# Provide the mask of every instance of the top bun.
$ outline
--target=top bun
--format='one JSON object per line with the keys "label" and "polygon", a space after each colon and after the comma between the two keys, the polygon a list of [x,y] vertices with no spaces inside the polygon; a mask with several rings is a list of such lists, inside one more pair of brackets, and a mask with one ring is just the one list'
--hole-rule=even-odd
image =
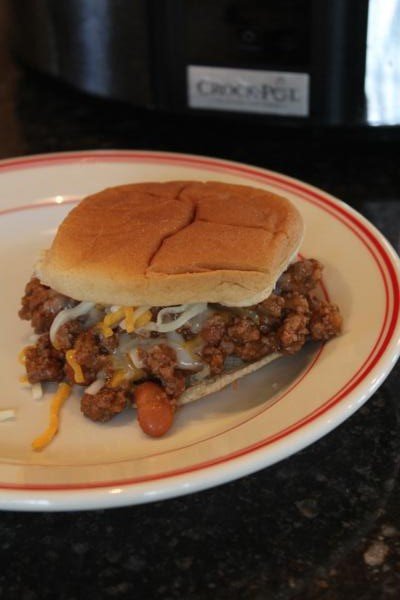
{"label": "top bun", "polygon": [[35,271],[43,283],[71,298],[105,304],[132,306],[144,305],[159,306],[201,302],[215,302],[232,306],[247,306],[261,301],[271,293],[278,278],[295,255],[302,240],[303,226],[300,214],[288,200],[262,189],[216,182],[176,181],[172,182],[129,184],[106,189],[85,199],[71,211],[62,223],[50,249],[45,252]]}

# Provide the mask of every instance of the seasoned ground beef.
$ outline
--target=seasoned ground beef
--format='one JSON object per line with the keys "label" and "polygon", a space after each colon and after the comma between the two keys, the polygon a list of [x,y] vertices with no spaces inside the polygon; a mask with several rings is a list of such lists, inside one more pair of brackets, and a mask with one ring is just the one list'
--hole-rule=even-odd
{"label": "seasoned ground beef", "polygon": [[66,323],[59,328],[57,332],[56,337],[55,346],[60,350],[67,351],[73,347],[77,338],[83,329],[82,325],[79,320],[73,320]]}
{"label": "seasoned ground beef", "polygon": [[186,341],[193,339],[196,335],[192,330],[190,327],[190,326],[185,325],[180,328],[177,331],[184,339]]}
{"label": "seasoned ground beef", "polygon": [[210,374],[214,375],[218,374],[222,372],[224,368],[224,362],[226,354],[221,347],[215,346],[210,344],[205,346],[202,351],[202,357],[205,362],[210,366]]}
{"label": "seasoned ground beef", "polygon": [[227,320],[222,314],[216,313],[207,319],[204,324],[200,334],[203,339],[207,344],[214,345],[218,345],[226,333]]}
{"label": "seasoned ground beef", "polygon": [[316,259],[308,259],[293,263],[288,268],[280,277],[277,283],[277,290],[282,293],[293,292],[298,292],[301,294],[306,294],[315,288],[322,276],[322,266]]}
{"label": "seasoned ground beef", "polygon": [[27,284],[25,288],[25,294],[22,300],[22,306],[18,314],[23,320],[30,320],[33,328],[36,333],[44,333],[48,331],[55,317],[61,310],[75,306],[77,302],[41,284],[38,278],[32,278]]}
{"label": "seasoned ground beef", "polygon": [[312,303],[313,310],[309,325],[311,336],[314,341],[327,340],[339,334],[342,326],[342,318],[340,314],[339,309],[336,305],[322,300],[314,299]]}
{"label": "seasoned ground beef", "polygon": [[31,384],[45,381],[62,381],[64,378],[64,354],[55,349],[51,343],[48,334],[46,333],[41,335],[35,346],[29,346],[25,353],[25,366],[28,379]]}
{"label": "seasoned ground beef", "polygon": [[312,293],[321,278],[322,268],[318,261],[311,259],[292,264],[278,281],[276,290],[265,300],[257,305],[250,307],[248,311],[243,310],[240,316],[234,314],[227,318],[226,312],[215,314],[204,323],[201,335],[206,343],[202,352],[202,359],[208,363],[212,374],[223,372],[225,357],[233,355],[247,362],[257,360],[271,353],[278,352],[286,354],[293,354],[299,351],[308,339],[325,341],[340,333],[342,321],[338,308],[329,302],[316,299]]}
{"label": "seasoned ground beef", "polygon": [[307,326],[309,318],[303,314],[291,313],[284,320],[281,326],[278,328],[277,333],[278,347],[281,352],[288,354],[293,354],[299,351],[305,343],[307,336],[309,332]]}
{"label": "seasoned ground beef", "polygon": [[252,342],[260,340],[261,334],[258,326],[256,322],[249,318],[245,317],[234,317],[231,324],[226,327],[226,331],[227,335],[234,343],[239,344],[244,344],[248,342]]}
{"label": "seasoned ground beef", "polygon": [[[226,334],[222,339],[219,345],[219,347],[222,351],[225,356],[229,356],[235,354],[235,351],[237,346]],[[211,344],[210,347],[212,347]]]}
{"label": "seasoned ground beef", "polygon": [[245,361],[250,361],[258,359],[273,351],[276,345],[270,336],[268,337],[262,334],[259,324],[248,317],[244,316],[241,317],[233,315],[228,321],[224,315],[222,318],[216,313],[205,322],[201,334],[207,343],[203,348],[202,353],[202,358],[210,367],[211,374],[217,374],[223,372],[225,357],[232,355],[238,357]]}
{"label": "seasoned ground beef", "polygon": [[81,410],[84,415],[93,421],[104,422],[108,421],[121,412],[127,407],[132,395],[128,388],[119,386],[114,388],[104,387],[95,395],[85,394],[83,395],[81,401]]}
{"label": "seasoned ground beef", "polygon": [[285,302],[285,300],[280,296],[274,293],[272,293],[269,297],[254,307],[259,314],[271,320],[275,321],[281,317],[282,312]]}
{"label": "seasoned ground beef", "polygon": [[310,299],[309,297],[298,292],[289,292],[282,297],[283,303],[284,314],[287,315],[293,313],[309,316],[311,312],[310,303]]}
{"label": "seasoned ground beef", "polygon": [[[85,380],[84,385],[88,385],[95,380],[98,372],[103,370],[107,371],[110,367],[110,361],[111,355],[118,345],[118,339],[115,334],[107,338],[99,331],[93,327],[89,329],[81,332],[76,339],[74,346],[75,353],[74,357],[76,361],[81,367]],[[69,377],[73,376],[73,372],[67,364],[66,372]]]}
{"label": "seasoned ground beef", "polygon": [[161,343],[152,347],[147,350],[140,349],[140,358],[143,362],[145,371],[150,375],[160,380],[165,391],[170,397],[175,398],[179,397],[185,389],[185,377],[181,370],[177,367],[177,359],[175,350],[166,344]]}
{"label": "seasoned ground beef", "polygon": [[241,359],[241,360],[250,362],[258,359],[265,355],[264,346],[258,341],[252,341],[239,345],[235,346],[234,355]]}

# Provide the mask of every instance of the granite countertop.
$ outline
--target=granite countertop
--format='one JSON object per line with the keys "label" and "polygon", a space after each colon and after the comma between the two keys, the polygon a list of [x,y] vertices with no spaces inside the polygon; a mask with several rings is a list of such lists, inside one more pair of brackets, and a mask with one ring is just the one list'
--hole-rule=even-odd
{"label": "granite countertop", "polygon": [[[368,403],[340,427],[307,449],[272,467],[217,488],[176,499],[141,506],[73,513],[0,513],[0,598],[30,600],[94,598],[212,598],[324,600],[378,600],[400,597],[400,481],[399,364]],[[158,114],[88,96],[19,65],[4,44],[0,49],[0,158],[45,152],[101,148],[143,148],[211,155],[267,167],[310,182],[345,200],[364,214],[399,248],[400,198],[399,135],[389,131],[283,129],[239,122],[233,129],[230,120]]]}

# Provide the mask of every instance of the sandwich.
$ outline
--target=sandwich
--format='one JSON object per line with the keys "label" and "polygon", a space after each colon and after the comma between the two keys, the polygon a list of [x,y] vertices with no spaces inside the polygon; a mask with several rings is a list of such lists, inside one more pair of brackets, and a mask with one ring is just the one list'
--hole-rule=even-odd
{"label": "sandwich", "polygon": [[84,417],[104,423],[132,405],[136,408],[138,423],[144,432],[157,438],[170,430],[178,407],[217,391],[283,355],[296,354],[307,341],[324,342],[340,333],[342,320],[338,307],[322,298],[318,291],[323,267],[317,259],[297,259],[304,228],[301,214],[289,200],[265,190],[219,182],[170,181],[157,183],[138,183],[108,188],[84,199],[64,218],[50,248],[43,252],[26,287],[19,316],[31,322],[37,338],[23,352],[27,381],[34,386],[56,381],[63,387],[58,403],[74,385],[82,387],[81,408]]}

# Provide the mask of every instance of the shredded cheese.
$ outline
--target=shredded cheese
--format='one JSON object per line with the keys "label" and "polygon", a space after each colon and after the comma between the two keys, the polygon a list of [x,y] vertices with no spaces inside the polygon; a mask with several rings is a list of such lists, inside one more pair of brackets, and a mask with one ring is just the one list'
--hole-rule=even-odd
{"label": "shredded cheese", "polygon": [[31,385],[31,391],[33,400],[37,401],[38,400],[42,399],[43,395],[43,388],[41,383],[39,382],[38,382]]}
{"label": "shredded cheese", "polygon": [[103,388],[105,384],[105,380],[104,377],[99,377],[91,384],[85,389],[85,394],[94,395],[95,395]]}
{"label": "shredded cheese", "polygon": [[[192,305],[182,305],[179,307],[168,307],[162,310],[158,313],[156,322],[150,322],[142,328],[147,331],[156,331],[160,333],[166,333],[175,331],[184,325],[186,322],[207,310],[207,303],[197,303]],[[164,322],[164,316],[169,313],[174,314],[181,313],[179,317],[172,321]],[[168,310],[168,313],[163,311]]]}
{"label": "shredded cheese", "polygon": [[41,450],[51,442],[59,429],[59,414],[62,406],[71,393],[71,386],[65,383],[59,383],[58,389],[51,402],[50,409],[50,418],[48,427],[43,433],[32,442],[32,448],[37,451]]}
{"label": "shredded cheese", "polygon": [[66,352],[66,360],[70,367],[73,369],[75,382],[79,384],[79,383],[83,383],[86,381],[85,380],[82,369],[79,363],[76,361],[75,356],[76,350],[72,349]]}
{"label": "shredded cheese", "polygon": [[134,314],[134,307],[124,307],[125,321],[125,328],[127,332],[128,333],[129,333],[133,332],[135,327]]}
{"label": "shredded cheese", "polygon": [[94,306],[94,303],[88,302],[81,302],[81,303],[72,308],[63,310],[58,313],[54,319],[51,325],[49,333],[51,342],[56,349],[57,347],[56,342],[56,338],[58,329],[66,323],[72,320],[82,316],[88,314]]}
{"label": "shredded cheese", "polygon": [[97,324],[98,330],[99,328],[104,337],[111,337],[113,334],[113,330],[109,327],[107,327],[105,326],[103,321]]}
{"label": "shredded cheese", "polygon": [[113,333],[112,327],[116,325],[123,319],[125,315],[124,308],[120,308],[112,312],[108,313],[104,318],[102,322],[99,323],[99,326],[103,333],[104,337],[112,337]]}
{"label": "shredded cheese", "polygon": [[18,357],[18,361],[21,363],[19,364],[25,365],[26,361],[26,354],[27,350],[32,346],[26,346],[19,352]]}
{"label": "shredded cheese", "polygon": [[114,326],[115,325],[121,321],[124,317],[124,308],[120,308],[110,313],[105,316],[104,321],[104,325],[110,327]]}
{"label": "shredded cheese", "polygon": [[144,365],[144,364],[140,357],[139,353],[139,349],[140,348],[137,347],[133,348],[128,352],[128,356],[134,368],[141,369]]}
{"label": "shredded cheese", "polygon": [[152,314],[150,310],[146,310],[143,314],[139,315],[138,316],[135,320],[135,328],[139,328],[143,327],[148,324],[147,323],[151,321],[152,317]]}
{"label": "shredded cheese", "polygon": [[111,312],[106,315],[103,320],[98,325],[104,336],[105,337],[110,337],[113,333],[112,328],[119,323],[128,333],[134,332],[136,328],[144,327],[152,318],[152,314],[146,305],[138,308],[127,306],[125,307],[112,307]]}
{"label": "shredded cheese", "polygon": [[28,377],[25,375],[23,375],[19,377],[19,381],[22,388],[26,388],[31,390],[31,394],[34,401],[39,400],[43,397],[43,390],[42,383],[38,382],[31,384],[29,381]]}
{"label": "shredded cheese", "polygon": [[122,381],[124,380],[125,376],[125,372],[123,369],[119,369],[114,372],[109,385],[113,388],[119,386]]}
{"label": "shredded cheese", "polygon": [[17,412],[13,409],[3,409],[5,410],[0,410],[0,422],[3,422],[9,420],[15,419],[16,413]]}

